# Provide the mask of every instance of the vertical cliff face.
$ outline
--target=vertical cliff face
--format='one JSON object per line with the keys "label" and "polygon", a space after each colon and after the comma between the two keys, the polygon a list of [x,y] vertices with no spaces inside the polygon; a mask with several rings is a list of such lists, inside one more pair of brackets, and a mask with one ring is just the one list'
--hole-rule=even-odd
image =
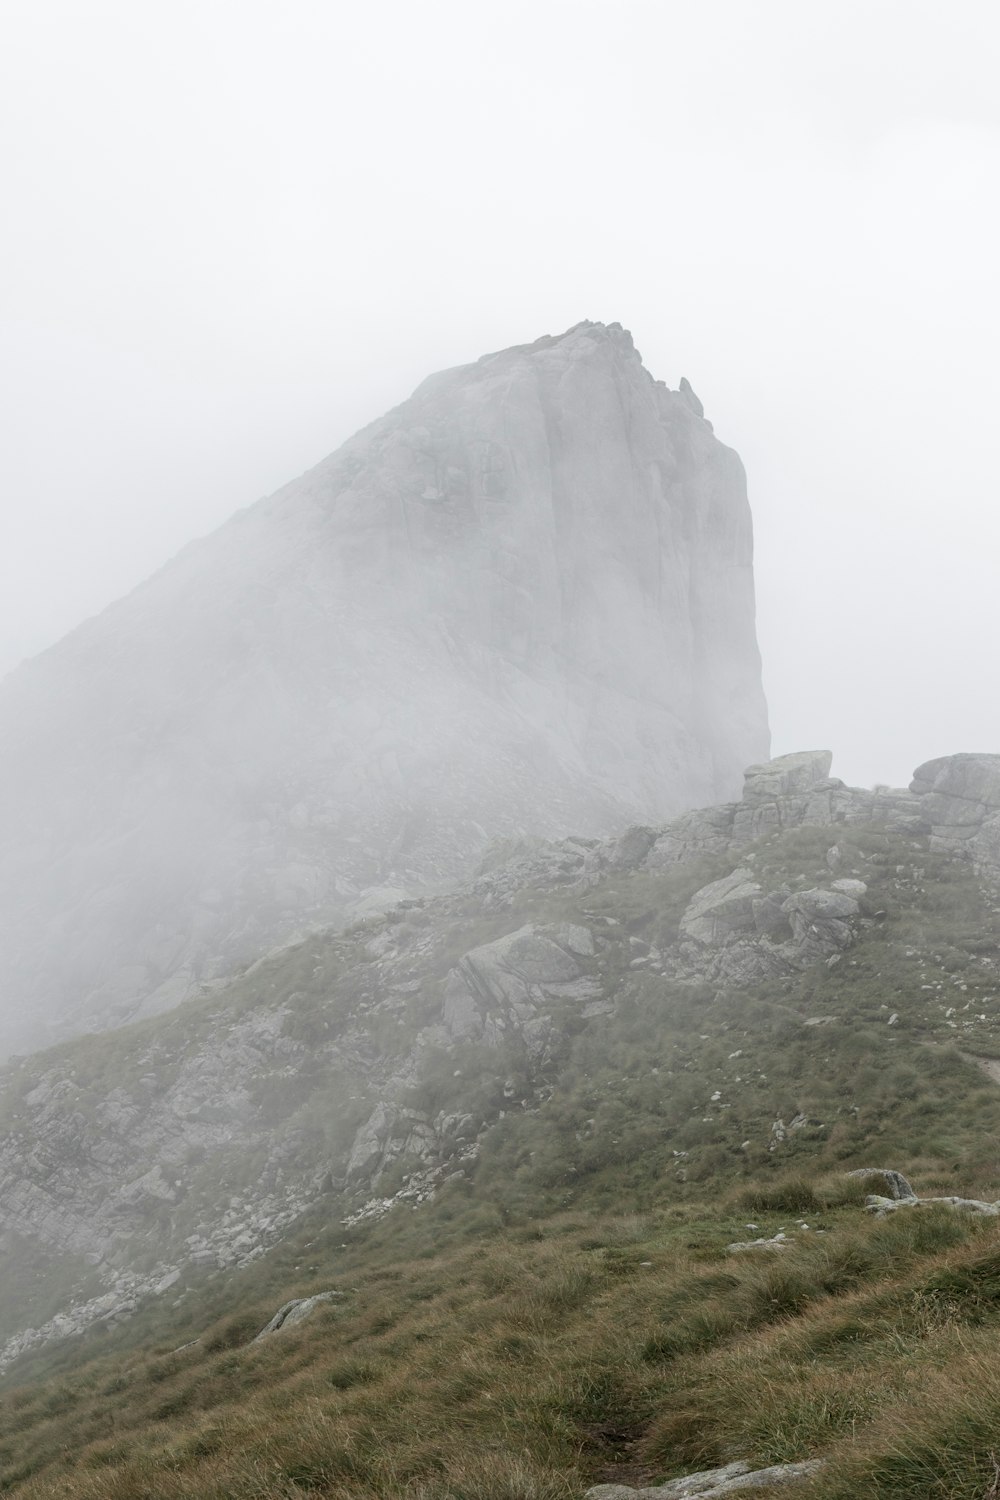
{"label": "vertical cliff face", "polygon": [[175,1003],[200,982],[313,924],[356,910],[371,891],[414,890],[460,873],[492,838],[521,832],[594,834],[735,796],[745,764],[767,757],[768,735],[754,627],[751,523],[740,459],[716,439],[691,391],[673,392],[651,377],[621,327],[589,324],[430,378],[406,401],[300,479],[186,550],[145,585],[7,679],[0,690],[0,900],[4,926],[0,1043],[24,1047],[61,1030],[107,1025]]}

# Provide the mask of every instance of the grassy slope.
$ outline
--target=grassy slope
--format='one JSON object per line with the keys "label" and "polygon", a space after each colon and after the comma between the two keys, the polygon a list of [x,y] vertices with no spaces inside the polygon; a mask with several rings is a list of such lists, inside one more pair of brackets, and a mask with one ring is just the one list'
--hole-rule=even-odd
{"label": "grassy slope", "polygon": [[[993,1474],[989,1455],[1000,1427],[1000,1379],[991,1356],[1000,1326],[1000,1228],[943,1211],[903,1212],[882,1223],[865,1218],[842,1170],[872,1162],[908,1171],[919,1189],[1000,1198],[1000,1092],[966,1056],[1000,1056],[998,918],[963,867],[868,831],[843,838],[846,864],[868,879],[875,924],[843,962],[742,995],[671,986],[653,974],[620,968],[618,1014],[567,1035],[538,1108],[512,1111],[491,1130],[475,1168],[430,1204],[348,1232],[321,1205],[295,1236],[245,1272],[190,1281],[175,1302],[150,1305],[126,1326],[49,1349],[10,1373],[0,1415],[0,1485],[24,1496],[136,1497],[414,1494],[488,1500],[573,1495],[597,1479],[651,1480],[736,1456],[769,1463],[830,1453],[830,1468],[806,1490],[818,1498],[927,1496],[980,1500]],[[669,940],[681,899],[641,873],[553,901],[551,911],[605,913],[648,942]],[[806,829],[757,850],[757,867],[804,885],[815,881],[830,834]],[[246,1342],[285,1298],[334,1286],[348,1294],[309,1323],[249,1349]],[[726,1255],[727,1242],[784,1228],[793,1242],[782,1254]],[[771,1149],[774,1120],[810,1122]]]}

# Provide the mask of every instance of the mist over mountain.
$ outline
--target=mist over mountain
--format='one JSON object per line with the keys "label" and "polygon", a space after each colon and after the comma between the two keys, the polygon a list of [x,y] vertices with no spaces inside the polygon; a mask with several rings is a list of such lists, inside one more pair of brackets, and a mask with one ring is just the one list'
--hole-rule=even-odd
{"label": "mist over mountain", "polygon": [[619,326],[587,324],[438,376],[302,479],[242,514],[0,688],[6,1046],[61,1042],[0,1066],[0,1486],[33,1497],[358,1495],[405,1500],[667,1500],[763,1489],[820,1500],[995,1492],[1000,994],[1000,754],[964,752],[923,761],[908,788],[846,786],[818,748],[770,759],[754,629],[750,518],[739,459],[717,441],[690,386],[655,382]]}
{"label": "mist over mountain", "polygon": [[[415,1496],[400,1470],[434,1482],[443,1460],[491,1479],[480,1492],[442,1481],[429,1497],[537,1495],[555,1500],[672,1500],[751,1487],[819,1500],[902,1500],[929,1493],[982,1497],[996,1424],[996,1276],[1000,1194],[995,1145],[1000,1126],[1000,755],[961,754],[921,764],[909,789],[854,789],[830,774],[831,753],[812,750],[748,767],[741,798],[604,840],[528,841],[438,898],[409,900],[350,929],[318,931],[164,1016],[66,1043],[0,1068],[0,1485],[29,1497],[211,1496],[316,1495]],[[916,1399],[934,1440],[918,1451],[900,1418]],[[968,1486],[930,1482],[970,1472]]]}
{"label": "mist over mountain", "polygon": [[673,392],[650,375],[620,325],[587,324],[431,377],[406,401],[302,477],[189,547],[147,583],[10,676],[0,688],[0,902],[4,915],[0,1045],[22,1049],[54,1035],[116,1024],[172,1006],[210,979],[303,931],[438,885],[470,870],[490,840],[522,836],[601,835],[735,796],[745,764],[767,757],[768,733],[754,625],[751,521],[740,459],[716,439],[689,385]]}

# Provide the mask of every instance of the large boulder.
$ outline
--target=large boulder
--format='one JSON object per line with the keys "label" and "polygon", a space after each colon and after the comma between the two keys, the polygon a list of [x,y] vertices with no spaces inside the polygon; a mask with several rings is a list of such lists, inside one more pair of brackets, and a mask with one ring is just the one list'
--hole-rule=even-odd
{"label": "large boulder", "polygon": [[791,923],[793,939],[798,949],[801,961],[826,957],[849,946],[853,939],[851,920],[859,915],[859,902],[855,897],[842,890],[816,888],[793,894],[782,905]]}
{"label": "large boulder", "polygon": [[1000,813],[1000,754],[962,753],[928,760],[914,771],[910,790],[927,799],[925,805],[934,822],[951,822],[964,823],[980,820],[990,810]]}
{"label": "large boulder", "polygon": [[692,858],[726,852],[732,844],[734,821],[738,804],[729,803],[687,812],[671,822],[661,832],[650,850],[645,866],[651,870],[661,870]]}
{"label": "large boulder", "polygon": [[867,1168],[852,1169],[847,1173],[847,1177],[859,1179],[873,1192],[876,1188],[881,1190],[881,1195],[894,1201],[915,1202],[917,1196],[907,1178],[896,1169]]}
{"label": "large boulder", "polygon": [[584,1500],[695,1500],[721,1500],[727,1496],[745,1491],[759,1491],[794,1483],[818,1472],[823,1466],[823,1460],[807,1460],[802,1462],[776,1465],[755,1469],[746,1461],[735,1461],[714,1469],[700,1471],[654,1486],[634,1488],[618,1484],[600,1484],[586,1491]]}
{"label": "large boulder", "polygon": [[601,982],[588,971],[596,949],[589,929],[577,924],[564,923],[547,926],[527,925],[492,942],[468,951],[446,978],[442,1021],[451,1037],[460,1040],[484,1040],[495,1045],[505,1038],[519,1035],[532,1054],[542,1050],[550,1029],[549,1013],[553,1002],[568,1001],[582,1004],[584,1014],[591,1013],[590,1004],[599,1003],[602,992]]}
{"label": "large boulder", "polygon": [[743,798],[745,803],[755,804],[809,791],[818,783],[829,779],[833,753],[825,749],[787,754],[746,768]]}
{"label": "large boulder", "polygon": [[1000,754],[962,753],[929,760],[915,770],[910,789],[920,801],[922,814],[930,826],[932,848],[966,854],[983,873],[1000,877]]}
{"label": "large boulder", "polygon": [[752,984],[772,976],[790,973],[842,951],[853,942],[855,921],[860,913],[859,897],[867,891],[863,881],[836,880],[831,887],[791,893],[786,886],[765,891],[749,867],[741,867],[695,892],[679,923],[678,972],[681,976],[741,986]]}
{"label": "large boulder", "polygon": [[704,887],[693,896],[680,921],[680,936],[704,945],[720,946],[738,934],[754,931],[754,905],[762,897],[762,888],[748,868],[738,868],[726,876]]}
{"label": "large boulder", "polygon": [[[351,1180],[364,1179],[375,1180],[384,1166],[400,1157],[407,1157],[425,1163],[433,1160],[440,1148],[440,1133],[421,1111],[401,1105],[395,1097],[380,1100],[366,1122],[357,1130],[346,1166],[347,1177]],[[393,1083],[402,1084],[402,1080],[396,1079]]]}
{"label": "large boulder", "polygon": [[648,857],[659,836],[657,829],[642,825],[632,825],[617,837],[599,844],[594,849],[590,864],[592,870],[598,872],[635,870],[647,863]]}
{"label": "large boulder", "polygon": [[848,819],[853,806],[853,793],[838,779],[829,776],[833,753],[821,750],[789,754],[746,768],[742,804],[737,807],[733,823],[733,840],[738,846],[750,843],[777,831],[807,823],[825,824]]}
{"label": "large boulder", "polygon": [[305,1298],[293,1299],[285,1303],[251,1342],[256,1343],[276,1332],[289,1329],[302,1323],[321,1307],[343,1299],[345,1294],[339,1291],[328,1291]]}

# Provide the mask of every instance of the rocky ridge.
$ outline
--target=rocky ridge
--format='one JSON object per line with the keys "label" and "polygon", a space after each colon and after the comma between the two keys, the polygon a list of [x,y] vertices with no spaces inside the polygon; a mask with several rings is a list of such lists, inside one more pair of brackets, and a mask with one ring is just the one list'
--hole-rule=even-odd
{"label": "rocky ridge", "polygon": [[[613,1015],[637,984],[738,987],[839,961],[880,918],[865,879],[843,874],[839,837],[865,826],[904,840],[928,841],[924,791],[867,792],[830,779],[827,753],[784,757],[749,770],[743,801],[683,815],[661,829],[638,827],[610,840],[527,841],[495,850],[469,888],[431,902],[407,901],[383,919],[273,954],[195,1005],[107,1041],[88,1039],[6,1068],[0,1087],[0,1230],[9,1253],[48,1259],[76,1278],[65,1308],[42,1326],[14,1331],[0,1355],[5,1363],[39,1342],[129,1314],[143,1297],[170,1294],[184,1268],[225,1269],[255,1260],[309,1209],[325,1199],[348,1223],[382,1215],[399,1202],[415,1204],[474,1165],[482,1135],[508,1111],[534,1111],[544,1099],[565,1033]],[[706,869],[706,851],[729,871],[690,887],[669,941],[644,943],[611,913],[618,883]],[[793,888],[767,874],[767,850],[796,829],[829,830],[824,878]],[[815,1121],[774,1121],[767,1149],[774,1151]],[[576,919],[544,917],[557,898],[571,898]]]}

